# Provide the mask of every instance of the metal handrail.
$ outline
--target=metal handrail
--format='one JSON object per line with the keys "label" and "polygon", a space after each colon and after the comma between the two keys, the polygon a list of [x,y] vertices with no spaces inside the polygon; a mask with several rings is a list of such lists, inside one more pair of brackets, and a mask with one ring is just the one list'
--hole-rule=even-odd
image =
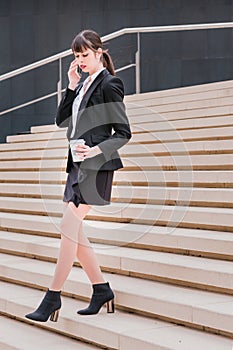
{"label": "metal handrail", "polygon": [[[199,24],[177,25],[161,26],[143,27],[125,28],[104,36],[101,39],[103,43],[105,42],[126,34],[137,34],[137,50],[135,56],[135,63],[119,68],[116,72],[135,66],[136,84],[136,93],[140,93],[140,33],[164,32],[173,31],[184,31],[197,30],[216,29],[220,29],[233,28],[233,22],[226,22],[224,23],[211,23]],[[4,74],[0,76],[0,81],[2,81],[42,66],[58,60],[59,62],[59,80],[57,86],[57,92],[49,94],[19,106],[13,107],[7,110],[0,113],[0,115],[7,113],[10,111],[23,107],[34,102],[56,95],[58,96],[58,103],[61,98],[62,88],[61,79],[61,75],[62,71],[61,66],[62,58],[66,57],[72,54],[72,50],[69,49],[64,51],[20,68]]]}

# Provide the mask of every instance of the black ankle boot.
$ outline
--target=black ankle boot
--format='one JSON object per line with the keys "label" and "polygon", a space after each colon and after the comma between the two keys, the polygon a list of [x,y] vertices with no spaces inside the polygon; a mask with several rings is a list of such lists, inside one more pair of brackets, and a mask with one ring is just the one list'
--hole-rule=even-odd
{"label": "black ankle boot", "polygon": [[50,316],[51,321],[57,322],[61,305],[60,291],[52,291],[48,290],[45,295],[45,296],[42,301],[38,308],[32,313],[26,315],[25,317],[32,320],[42,322],[46,322]]}
{"label": "black ankle boot", "polygon": [[86,309],[81,310],[77,311],[78,314],[83,315],[88,315],[97,314],[102,306],[106,303],[107,303],[107,312],[109,313],[113,313],[114,311],[114,294],[108,283],[100,283],[102,284],[97,284],[93,285],[93,293],[90,304]]}

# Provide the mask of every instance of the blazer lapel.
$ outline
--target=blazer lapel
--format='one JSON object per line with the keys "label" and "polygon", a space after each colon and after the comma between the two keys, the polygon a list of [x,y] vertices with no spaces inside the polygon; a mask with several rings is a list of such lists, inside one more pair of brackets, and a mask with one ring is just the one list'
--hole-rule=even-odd
{"label": "blazer lapel", "polygon": [[80,117],[87,105],[89,100],[90,99],[92,94],[96,88],[104,78],[106,76],[110,73],[106,69],[102,71],[101,72],[96,78],[87,91],[82,100],[79,109],[79,117]]}
{"label": "blazer lapel", "polygon": [[77,96],[81,89],[83,85],[83,82],[79,84],[78,85],[75,92],[76,96]]}
{"label": "blazer lapel", "polygon": [[[83,81],[82,83],[79,83],[76,88],[75,91],[75,95],[77,98],[77,96],[81,89],[83,85]],[[70,135],[72,133],[73,127],[73,118],[71,118],[71,121],[69,129],[70,127]]]}

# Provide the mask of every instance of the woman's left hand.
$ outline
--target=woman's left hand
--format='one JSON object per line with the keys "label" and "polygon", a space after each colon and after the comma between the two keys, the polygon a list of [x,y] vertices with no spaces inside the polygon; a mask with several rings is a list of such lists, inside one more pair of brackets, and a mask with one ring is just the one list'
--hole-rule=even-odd
{"label": "woman's left hand", "polygon": [[83,160],[94,157],[101,153],[103,153],[102,152],[98,146],[90,147],[87,145],[78,145],[76,149],[76,152],[78,156],[83,158]]}

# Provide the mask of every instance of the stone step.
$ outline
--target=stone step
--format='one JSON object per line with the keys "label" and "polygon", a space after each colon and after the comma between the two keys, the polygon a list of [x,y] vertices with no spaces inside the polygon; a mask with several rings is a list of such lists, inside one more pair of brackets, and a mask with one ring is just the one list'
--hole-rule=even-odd
{"label": "stone step", "polygon": [[216,116],[229,116],[233,114],[233,108],[232,103],[228,105],[220,106],[216,106],[204,108],[198,108],[190,110],[189,109],[168,111],[158,111],[157,106],[153,107],[136,108],[138,107],[127,109],[127,114],[129,118],[133,117],[140,115],[143,117],[147,115],[154,114],[160,121],[165,120],[169,120],[171,121],[181,119],[205,118]]}
{"label": "stone step", "polygon": [[[46,149],[48,148],[37,150],[23,150],[5,151],[0,152],[0,159],[1,161],[8,160],[23,160],[32,159],[30,160],[45,159],[47,158],[52,159],[59,159],[67,157],[68,149],[68,147],[59,147],[59,149]],[[227,140],[230,141],[232,140]]]}
{"label": "stone step", "polygon": [[[176,205],[208,206],[225,207],[233,207],[232,199],[233,197],[233,189],[227,188],[213,188],[177,187],[142,186],[128,185],[123,185],[118,184],[113,186],[112,191],[112,201],[138,203],[142,203]],[[0,183],[0,196],[4,196],[42,198],[56,198],[61,200],[63,198],[64,188],[64,184],[36,184]]]}
{"label": "stone step", "polygon": [[[221,116],[214,116],[206,118],[205,115],[200,117],[194,118],[189,119],[189,118],[179,120],[173,118],[165,117],[157,113],[151,112],[142,117],[140,113],[133,116],[130,120],[131,128],[133,133],[149,131],[154,131],[158,132],[172,130],[173,134],[178,135],[176,130],[208,128],[230,126],[232,126],[232,116],[227,115]],[[40,132],[23,135],[13,135],[7,136],[7,142],[33,142],[38,141],[47,140],[48,145],[58,139],[62,139],[66,137],[66,130],[57,128],[55,125],[50,125],[43,128]],[[46,130],[45,133],[41,131]],[[178,137],[175,139],[179,139]]]}
{"label": "stone step", "polygon": [[[233,305],[232,296],[212,292],[204,291],[152,281],[144,280],[133,277],[121,276],[113,274],[104,273],[105,279],[109,281],[115,293],[116,306],[138,313],[150,314],[151,316],[162,317],[184,324],[188,324],[193,327],[197,325],[211,329],[216,332],[221,332],[233,337],[232,321],[233,323]],[[48,262],[31,259],[4,254],[0,254],[0,260],[2,275],[5,280],[14,281],[27,286],[34,286],[34,288],[47,288],[51,281],[54,272],[55,264]],[[63,291],[73,296],[84,298],[89,298],[91,293],[90,284],[83,270],[75,266],[72,270],[64,286]],[[0,294],[2,299],[2,289],[0,286]]]}
{"label": "stone step", "polygon": [[38,160],[25,160],[5,161],[0,163],[0,171],[8,171],[21,170],[26,171],[31,170],[32,171],[41,170],[39,171],[49,170],[64,171],[66,167],[66,160],[65,158],[63,159],[52,159],[48,160],[44,159]]}
{"label": "stone step", "polygon": [[217,100],[221,103],[221,100],[225,100],[225,98],[232,98],[233,94],[233,87],[229,88],[217,89],[216,90],[187,93],[182,93],[183,90],[180,91],[180,94],[172,94],[172,90],[165,90],[166,94],[161,95],[159,91],[152,92],[148,93],[142,93],[136,98],[132,95],[125,96],[125,102],[129,108],[137,104],[142,105],[148,106],[153,104],[154,106],[159,105],[159,106],[166,105],[177,104],[187,102],[191,103],[195,102],[198,103],[211,103],[212,101]]}
{"label": "stone step", "polygon": [[[94,221],[85,219],[83,225],[85,233],[91,241],[103,244],[112,244],[112,245],[133,247],[143,249],[155,250],[194,255],[203,256],[233,260],[233,235],[228,232],[198,229],[192,229],[175,227],[155,226],[114,222]],[[5,231],[21,232],[34,235],[54,237],[60,237],[59,224],[60,226],[60,218],[35,215],[31,215],[11,213],[0,213],[0,228]]]}
{"label": "stone step", "polygon": [[[125,157],[122,158],[124,166],[127,169],[136,170],[140,169],[151,170],[161,169],[168,170],[173,170],[177,169],[184,170],[208,170],[206,169],[217,170],[224,169],[229,170],[233,169],[232,158],[232,154],[216,154],[208,155],[204,154],[198,155],[187,155],[158,156],[138,157],[135,156]],[[3,161],[0,165],[4,163]]]}
{"label": "stone step", "polygon": [[[156,107],[145,107],[141,108],[137,108],[137,110],[132,110],[133,113],[129,112],[128,115],[131,126],[133,132],[138,132],[138,126],[144,126],[148,123],[156,123],[155,125],[149,124],[147,129],[158,130],[183,129],[200,128],[204,128],[220,126],[225,126],[232,125],[232,115],[228,115],[223,111],[217,115],[211,110],[210,116],[207,114],[202,115],[201,111],[194,117],[190,118],[190,116],[185,114],[183,118],[175,118],[175,116],[169,112],[171,114],[164,116],[164,112],[159,112]],[[34,135],[41,134],[36,138],[27,133],[27,135],[9,136],[7,140],[11,142],[15,140],[16,142],[19,138],[19,136],[24,136],[24,140],[35,140],[39,137],[43,139],[46,133],[51,138],[60,138],[62,134],[62,130],[58,128],[54,125],[47,125],[45,126],[31,127],[31,133]],[[175,112],[179,114],[179,111]]]}
{"label": "stone step", "polygon": [[[172,124],[174,123],[169,121],[165,123],[162,123],[158,125],[159,129],[157,129],[157,124],[153,120],[152,122],[138,123],[132,124],[133,135],[139,133],[144,133],[146,132],[151,133],[155,132],[160,134],[160,132],[162,136],[161,140],[166,140],[166,135],[164,139],[163,138],[164,132],[168,132],[174,136],[175,135],[176,136],[176,140],[179,140],[179,142],[183,141],[180,136],[180,131],[191,130],[195,131],[198,130],[214,128],[219,127],[227,127],[231,130],[233,130],[233,128],[232,124],[229,125],[227,121],[226,125],[223,121],[223,123],[216,121],[215,123],[213,120],[212,124],[208,122],[205,121],[209,118],[203,119],[203,123],[192,123],[191,125],[187,125],[183,129],[182,124],[178,126]],[[134,139],[131,139],[131,143],[134,142]],[[197,120],[196,118],[195,121]]]}
{"label": "stone step", "polygon": [[[161,143],[149,144],[129,144],[124,147],[120,150],[120,155],[123,156],[137,155],[150,156],[155,155],[157,156],[175,154],[173,155],[192,154],[202,154],[233,153],[233,139],[231,140],[224,140],[204,141],[180,142]],[[26,150],[4,151],[0,152],[0,160],[19,160],[30,159],[63,158],[67,156],[67,144],[63,148],[55,149],[53,148],[37,150]]]}
{"label": "stone step", "polygon": [[232,126],[232,116],[227,115],[207,117],[207,118],[200,117],[200,118],[185,119],[171,120],[164,118],[164,115],[155,111],[150,111],[150,114],[143,115],[136,115],[129,117],[129,119],[133,133],[137,132],[139,127],[140,128],[150,131],[156,131],[175,130],[194,129],[211,128],[219,126]]}
{"label": "stone step", "polygon": [[[108,221],[113,221],[115,220],[120,222],[141,223],[152,225],[163,225],[183,227],[201,228],[219,230],[225,230],[233,233],[233,223],[232,218],[233,212],[232,208],[198,207],[159,205],[150,204],[122,203],[113,202],[109,205],[100,207],[96,206],[92,206],[86,218]],[[12,197],[0,197],[0,210],[10,212],[43,215],[62,216],[64,203],[55,199],[48,199]]]}
{"label": "stone step", "polygon": [[161,106],[159,109],[158,106],[152,107],[148,107],[138,108],[138,107],[127,109],[127,114],[130,119],[133,116],[139,116],[144,117],[145,115],[152,114],[156,115],[160,121],[165,120],[171,120],[169,121],[181,119],[205,118],[216,116],[227,116],[232,115],[233,111],[232,103],[228,103],[228,105],[220,106],[216,106],[203,108],[203,107],[191,109],[176,110],[174,107],[171,111],[166,111],[166,106]]}
{"label": "stone step", "polygon": [[[94,248],[103,271],[139,277],[166,282],[168,281],[174,284],[178,284],[206,290],[218,291],[227,292],[233,294],[233,262],[200,257],[188,256],[155,251],[151,251],[143,249],[129,248],[110,245],[93,244]],[[9,254],[16,254],[20,256],[37,258],[49,261],[57,259],[59,250],[60,240],[56,238],[42,237],[34,235],[22,234],[12,232],[0,231],[0,251]]]}
{"label": "stone step", "polygon": [[[166,350],[181,350],[194,349],[198,346],[199,349],[224,350],[229,350],[233,343],[232,339],[227,338],[219,335],[215,335],[166,322],[158,320],[153,320],[142,316],[127,314],[118,310],[113,314],[106,315],[102,310],[98,316],[81,317],[76,314],[76,309],[81,308],[87,304],[80,301],[76,302],[75,300],[66,297],[62,297],[63,306],[60,313],[60,317],[57,323],[49,321],[43,325],[44,329],[52,330],[70,337],[80,338],[90,342],[104,346],[108,349],[127,350],[131,349],[138,350],[142,349],[147,350],[161,349]],[[1,285],[1,299],[2,310],[9,314],[17,317],[21,321],[28,322],[24,315],[34,309],[43,296],[43,292],[36,290],[32,290],[28,288],[3,282]],[[29,322],[36,326],[39,325],[33,322]]]}
{"label": "stone step", "polygon": [[13,142],[17,143],[26,142],[36,142],[45,140],[48,144],[49,146],[49,143],[55,140],[65,139],[66,137],[66,129],[62,128],[61,129],[53,125],[53,130],[50,131],[52,132],[46,132],[34,134],[28,134],[12,135],[8,135],[6,138],[7,143],[11,143]]}
{"label": "stone step", "polygon": [[64,189],[64,185],[62,184],[33,184],[7,183],[0,183],[0,196],[8,196],[6,195],[17,197],[23,197],[44,198],[44,197],[51,198],[56,198],[61,200],[63,195]]}
{"label": "stone step", "polygon": [[[209,171],[181,171],[164,170],[144,171],[129,171],[126,170],[122,171],[116,171],[114,174],[114,179],[115,183],[119,184],[124,183],[130,185],[137,185],[141,184],[145,185],[164,186],[177,186],[181,187],[183,186],[190,187],[190,185],[194,186],[207,187],[232,187],[233,183],[233,176],[232,171],[220,171],[222,170],[217,171],[213,170]],[[46,172],[42,174],[45,176]]]}
{"label": "stone step", "polygon": [[67,175],[65,172],[49,171],[48,172],[44,171],[38,172],[40,171],[1,171],[0,174],[0,182],[4,182],[9,183],[13,182],[20,183],[52,183],[60,184],[65,182]]}
{"label": "stone step", "polygon": [[56,140],[52,140],[48,142],[47,140],[34,142],[34,141],[23,142],[2,143],[0,145],[0,152],[5,152],[7,151],[8,153],[18,151],[25,151],[51,149],[53,149],[68,148],[68,143],[65,137]]}
{"label": "stone step", "polygon": [[211,128],[196,129],[180,130],[168,130],[164,132],[156,131],[145,132],[143,131],[139,133],[133,134],[131,139],[131,143],[160,143],[160,142],[168,144],[168,142],[188,142],[195,140],[195,141],[202,140],[209,140],[228,139],[232,139],[232,127],[215,127]]}
{"label": "stone step", "polygon": [[210,96],[217,97],[220,93],[220,96],[227,96],[232,94],[233,90],[233,83],[233,80],[224,81],[204,84],[188,86],[184,87],[174,88],[158,91],[149,92],[140,94],[126,95],[124,101],[129,102],[140,99],[152,99],[157,98],[161,99],[170,97],[177,98],[182,97],[182,101],[185,97],[191,100],[194,99],[198,99],[202,97],[205,98],[205,94],[209,94]]}
{"label": "stone step", "polygon": [[[232,158],[232,154],[209,154],[191,155],[188,154],[184,155],[158,156],[149,156],[145,157],[139,156],[122,157],[124,168],[124,170],[178,170],[190,170],[190,172],[194,170],[229,170],[233,169]],[[25,170],[23,171],[35,170],[47,171],[49,170],[64,171],[66,167],[66,158],[58,159],[43,159],[37,160],[16,160],[13,162],[8,160],[0,162],[0,171]]]}
{"label": "stone step", "polygon": [[183,101],[177,102],[161,104],[159,100],[157,102],[153,99],[147,100],[142,100],[127,102],[126,107],[127,105],[127,111],[130,116],[131,110],[136,108],[140,110],[140,108],[143,115],[146,109],[155,111],[159,113],[179,111],[177,112],[190,110],[191,114],[197,109],[213,108],[214,107],[230,106],[232,103],[232,95],[230,96],[222,97],[203,100],[203,99],[199,100],[197,99],[190,101]]}
{"label": "stone step", "polygon": [[[174,205],[204,206],[229,207],[233,207],[232,199],[233,197],[233,189],[229,189],[216,188],[218,189],[208,188],[178,187],[134,186],[122,186],[118,185],[113,187],[112,194],[113,201],[124,202],[139,203],[143,203]],[[46,193],[46,190],[42,189],[42,193]],[[1,184],[0,189],[1,191]]]}
{"label": "stone step", "polygon": [[49,328],[45,329],[37,327],[34,327],[26,323],[21,322],[11,318],[7,317],[0,316],[0,327],[1,331],[0,342],[0,346],[1,350],[41,350],[42,348],[50,350],[56,349],[57,350],[62,350],[66,349],[73,350],[77,350],[77,348],[81,350],[96,350],[100,348],[93,345],[86,344],[82,342],[63,335],[52,332]]}
{"label": "stone step", "polygon": [[[168,127],[171,129],[165,131],[143,132],[143,128],[136,128],[140,133],[133,134],[130,143],[140,143],[149,142],[151,143],[179,141],[181,142],[193,140],[210,140],[227,139],[232,139],[232,127],[215,127],[199,129],[192,129],[182,130],[176,131],[169,123]],[[48,143],[48,133],[35,134],[31,134],[27,135],[29,139],[25,139],[24,141],[16,142],[14,140],[24,135],[13,135],[14,139],[12,140],[8,140],[8,143],[0,144],[0,151],[8,150],[25,149],[36,149],[47,148],[45,149],[54,148],[59,148],[66,147],[67,143],[64,132],[60,132],[60,134],[56,133],[57,139],[53,139],[51,138]],[[38,139],[30,141],[30,138]]]}
{"label": "stone step", "polygon": [[[232,171],[222,170],[217,171],[213,170],[209,171],[180,171],[164,170],[132,171],[123,170],[114,172],[114,184],[137,185],[135,186],[142,185],[165,186],[207,187],[233,187],[233,180]],[[0,182],[9,183],[37,183],[41,184],[48,183],[55,183],[60,185],[64,184],[67,176],[65,172],[50,171],[46,172],[46,171],[41,172],[37,171],[5,171],[0,173]]]}

